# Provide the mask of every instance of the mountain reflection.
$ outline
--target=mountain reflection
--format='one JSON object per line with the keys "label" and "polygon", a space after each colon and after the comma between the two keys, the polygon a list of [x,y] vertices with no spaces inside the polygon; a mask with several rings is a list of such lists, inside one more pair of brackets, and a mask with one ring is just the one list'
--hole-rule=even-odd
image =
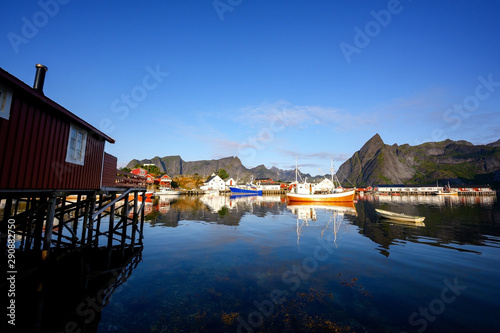
{"label": "mountain reflection", "polygon": [[276,196],[248,196],[234,197],[214,195],[207,195],[203,196],[183,196],[179,198],[173,198],[162,201],[156,202],[152,204],[152,212],[148,215],[147,219],[152,226],[177,227],[180,221],[186,220],[213,223],[231,226],[235,226],[239,225],[241,218],[246,214],[251,214],[260,217],[264,217],[270,214],[279,214],[286,208],[286,201],[284,197]]}
{"label": "mountain reflection", "polygon": [[[308,226],[312,221],[316,221],[318,212],[335,215],[335,218],[358,227],[358,232],[379,245],[377,249],[383,256],[389,256],[391,247],[410,242],[474,253],[482,253],[471,247],[466,248],[461,245],[475,245],[498,246],[497,240],[500,236],[499,209],[493,209],[498,204],[495,197],[472,197],[414,196],[385,196],[365,195],[359,197],[356,203],[341,204],[287,205],[286,196],[244,196],[240,197],[218,196],[183,196],[153,203],[148,219],[151,226],[170,227],[177,227],[181,221],[195,221],[232,226],[238,226],[243,217],[248,214],[262,218],[279,214],[291,214],[297,221],[297,236],[299,242],[302,229]],[[426,216],[425,224],[400,223],[379,218],[374,209],[378,208],[410,215]],[[323,234],[331,227],[335,228],[335,224],[326,217]]]}
{"label": "mountain reflection", "polygon": [[[369,195],[361,198],[356,205],[358,209],[358,216],[353,223],[360,228],[359,232],[381,246],[378,251],[385,256],[389,256],[391,245],[402,245],[401,241],[417,243],[475,253],[482,253],[471,248],[466,250],[462,245],[488,245],[491,239],[489,235],[496,237],[500,236],[499,216],[498,209],[490,209],[497,204],[496,197],[485,197],[401,196],[379,196]],[[391,211],[404,213],[410,215],[425,216],[425,227],[416,225],[404,224],[379,218],[375,212],[375,208],[381,208]]]}

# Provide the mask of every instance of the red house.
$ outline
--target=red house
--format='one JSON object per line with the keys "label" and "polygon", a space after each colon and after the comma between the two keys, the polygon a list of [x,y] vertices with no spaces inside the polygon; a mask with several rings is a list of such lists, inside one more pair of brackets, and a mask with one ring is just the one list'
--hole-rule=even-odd
{"label": "red house", "polygon": [[146,170],[142,168],[137,168],[133,170],[132,169],[131,173],[142,176],[147,176],[148,174],[147,170]]}
{"label": "red house", "polygon": [[[106,181],[115,182],[117,158],[104,152],[105,142],[114,143],[114,140],[63,107],[44,95],[43,89],[46,67],[38,64],[34,87],[29,86],[0,67],[0,164],[2,168],[0,175],[0,191],[7,190],[100,190]],[[103,171],[106,167],[108,172]]]}
{"label": "red house", "polygon": [[[27,85],[0,67],[0,202],[4,208],[0,212],[0,231],[12,231],[23,239],[16,252],[34,252],[42,260],[50,260],[51,254],[64,249],[83,247],[91,248],[105,247],[112,252],[115,233],[122,235],[122,249],[142,244],[142,238],[136,236],[143,232],[145,206],[146,186],[144,177],[117,171],[117,158],[105,152],[105,142],[114,143],[113,139],[44,95],[43,88],[46,66],[36,65],[37,70],[33,88]],[[130,213],[115,216],[116,204],[123,200]],[[7,254],[7,237],[0,237],[0,250]],[[109,224],[105,230],[101,228],[100,219],[109,215]],[[15,224],[10,224],[11,219],[15,219]],[[39,264],[33,260],[33,265]]]}
{"label": "red house", "polygon": [[171,187],[171,184],[172,180],[168,175],[164,175],[159,178],[159,180],[160,186]]}
{"label": "red house", "polygon": [[146,182],[149,184],[153,184],[155,181],[155,179],[153,175],[149,174],[147,174],[146,177]]}
{"label": "red house", "polygon": [[274,182],[272,178],[256,178],[256,182],[259,182],[263,184],[273,184]]}

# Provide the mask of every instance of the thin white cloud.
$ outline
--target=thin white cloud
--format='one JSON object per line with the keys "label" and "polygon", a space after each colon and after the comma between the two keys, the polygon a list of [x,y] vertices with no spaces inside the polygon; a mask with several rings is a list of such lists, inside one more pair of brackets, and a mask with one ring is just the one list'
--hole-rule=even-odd
{"label": "thin white cloud", "polygon": [[295,105],[284,100],[279,100],[275,102],[265,102],[259,105],[242,108],[239,113],[234,119],[235,122],[246,124],[249,127],[256,127],[271,126],[277,128],[295,128],[302,129],[310,126],[321,125],[334,130],[342,130],[346,131],[362,126],[366,126],[374,122],[374,117],[367,114],[355,114],[347,111],[332,107],[300,105]]}
{"label": "thin white cloud", "polygon": [[333,154],[329,152],[325,152],[305,153],[300,153],[296,151],[289,150],[283,149],[278,149],[277,151],[286,156],[295,157],[299,160],[304,159],[310,159],[319,158],[323,159],[328,160],[332,157],[334,161],[342,161],[346,159],[347,159],[347,155],[343,153],[337,154]]}

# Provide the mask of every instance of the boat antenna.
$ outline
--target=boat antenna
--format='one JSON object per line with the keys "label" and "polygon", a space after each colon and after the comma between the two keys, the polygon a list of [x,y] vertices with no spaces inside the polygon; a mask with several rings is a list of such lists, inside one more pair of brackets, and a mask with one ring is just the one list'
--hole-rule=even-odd
{"label": "boat antenna", "polygon": [[333,164],[333,156],[331,156],[331,178],[332,184],[334,184],[333,179],[333,173],[334,169]]}
{"label": "boat antenna", "polygon": [[297,177],[298,179],[298,166],[297,162],[298,164],[297,159],[297,155],[296,157],[296,166],[295,171],[296,181],[295,179],[296,183],[298,181]]}
{"label": "boat antenna", "polygon": [[344,173],[343,175],[343,173],[340,169],[340,167],[338,171],[339,171],[342,175],[351,185],[351,186],[355,187],[355,186],[345,175]]}

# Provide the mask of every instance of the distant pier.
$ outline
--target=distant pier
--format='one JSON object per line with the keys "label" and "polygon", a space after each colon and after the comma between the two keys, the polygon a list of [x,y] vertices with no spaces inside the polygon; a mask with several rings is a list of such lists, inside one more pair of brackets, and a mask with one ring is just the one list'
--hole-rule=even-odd
{"label": "distant pier", "polygon": [[[191,190],[186,190],[182,192],[182,194],[187,195],[193,196],[209,194],[211,193],[209,192],[197,189],[193,189]],[[285,195],[289,191],[285,190],[262,190],[262,195]],[[230,195],[232,191],[228,190],[222,190],[217,192],[219,196],[220,195]]]}

